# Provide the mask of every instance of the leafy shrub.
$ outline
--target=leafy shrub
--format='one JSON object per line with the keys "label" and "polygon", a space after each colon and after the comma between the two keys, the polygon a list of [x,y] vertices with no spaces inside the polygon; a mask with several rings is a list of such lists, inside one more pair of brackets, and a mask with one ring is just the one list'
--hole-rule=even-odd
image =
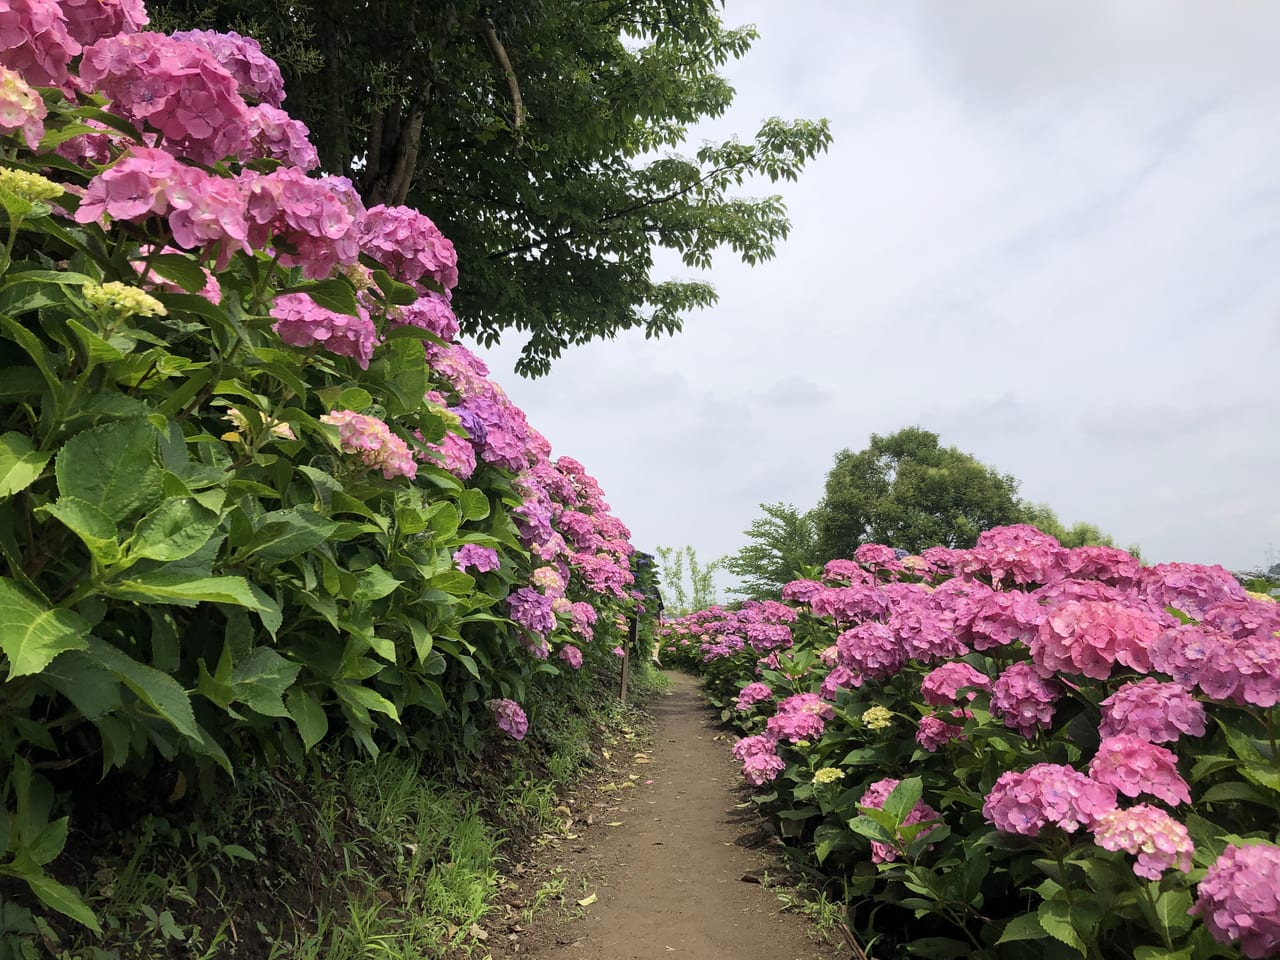
{"label": "leafy shrub", "polygon": [[108,775],[144,776],[159,763],[177,766],[183,783],[206,787],[243,758],[297,758],[327,737],[368,753],[407,742],[463,757],[499,727],[517,734],[530,678],[606,662],[634,611],[627,530],[610,512],[596,481],[573,459],[551,460],[550,447],[461,344],[449,297],[459,275],[454,249],[426,216],[406,208],[364,208],[348,180],[304,173],[316,161],[303,127],[280,110],[279,72],[249,38],[148,33],[140,0],[14,0],[0,29],[0,208],[0,666],[0,799],[0,875],[21,880],[46,906],[97,928],[84,903],[45,869],[64,847],[70,824],[58,796]]}
{"label": "leafy shrub", "polygon": [[776,818],[783,836],[847,886],[852,920],[869,938],[897,942],[917,956],[1202,958],[1218,956],[1270,957],[1280,953],[1280,902],[1278,898],[1280,778],[1276,704],[1280,697],[1280,605],[1246,592],[1223,568],[1174,563],[1146,566],[1120,550],[1103,546],[1067,549],[1032,527],[988,530],[971,551],[933,548],[914,558],[878,544],[858,548],[856,560],[832,560],[821,579],[788,583],[780,601],[748,603],[734,612],[715,607],[664,626],[662,654],[703,672],[710,694],[745,735],[735,749],[761,806]]}

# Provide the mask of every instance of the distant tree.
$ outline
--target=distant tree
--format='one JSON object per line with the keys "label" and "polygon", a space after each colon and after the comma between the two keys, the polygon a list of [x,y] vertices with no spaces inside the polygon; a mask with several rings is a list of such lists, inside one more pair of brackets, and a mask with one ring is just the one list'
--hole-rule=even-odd
{"label": "distant tree", "polygon": [[[1094,524],[1086,522],[1078,522],[1070,527],[1066,527],[1049,505],[1024,501],[1022,505],[1023,515],[1021,522],[1030,524],[1057,538],[1064,547],[1096,546],[1117,546],[1113,537]],[[1140,547],[1136,544],[1131,544],[1125,549],[1134,556],[1140,558]]]}
{"label": "distant tree", "polygon": [[818,538],[818,554],[823,558],[850,557],[858,545],[875,541],[915,552],[931,546],[966,547],[974,545],[979,533],[994,526],[1022,522],[1025,515],[1017,495],[1018,481],[1011,475],[1001,473],[953,447],[941,447],[938,435],[918,427],[908,427],[888,436],[872,435],[869,446],[860,452],[840,451],[827,478],[824,498],[813,512]]}
{"label": "distant tree", "polygon": [[674,250],[687,268],[705,268],[717,250],[731,250],[748,264],[770,259],[790,225],[780,196],[740,196],[745,182],[790,180],[831,141],[827,121],[767,119],[749,138],[707,143],[678,155],[689,130],[700,121],[724,115],[735,93],[720,71],[749,50],[756,30],[725,27],[721,0],[289,0],[151,0],[147,6],[158,29],[230,28],[258,39],[283,68],[290,114],[308,124],[325,172],[350,176],[367,204],[409,204],[429,215],[456,245],[462,267],[453,302],[464,331],[489,345],[511,330],[526,335],[518,370],[538,376],[569,346],[640,327],[648,337],[676,333],[690,311],[716,301],[710,283],[654,276],[655,249]]}
{"label": "distant tree", "polygon": [[751,541],[725,560],[725,569],[741,580],[731,591],[748,599],[776,599],[785,584],[806,574],[811,566],[821,562],[818,552],[816,528],[812,512],[802,513],[790,504],[780,502],[760,504],[764,516],[755,519],[744,533]]}
{"label": "distant tree", "polygon": [[681,616],[710,607],[718,602],[714,574],[724,566],[724,558],[718,558],[703,564],[699,563],[695,549],[689,545],[677,548],[660,546],[655,549],[661,564],[661,582],[663,586],[666,615]]}

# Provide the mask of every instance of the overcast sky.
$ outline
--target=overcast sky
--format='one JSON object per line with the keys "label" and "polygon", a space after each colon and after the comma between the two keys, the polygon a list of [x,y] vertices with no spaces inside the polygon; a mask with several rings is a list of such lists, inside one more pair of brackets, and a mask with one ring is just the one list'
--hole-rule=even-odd
{"label": "overcast sky", "polygon": [[[486,352],[496,378],[561,454],[571,454],[597,476],[640,549],[691,544],[706,558],[738,550],[761,501],[815,505],[836,451],[865,448],[870,435],[917,424],[1020,481],[1023,497],[1049,503],[1063,520],[1095,522],[1123,544],[1137,542],[1148,562],[1178,560],[1257,568],[1280,550],[1280,71],[1274,56],[1280,5],[1269,0],[927,0],[727,0],[725,22],[759,27],[754,50],[727,70],[738,92],[731,114],[694,137],[750,136],[766,116],[830,118],[835,144],[794,183],[758,192],[783,192],[794,227],[775,260],[750,269],[723,255],[709,273],[720,304],[691,316],[682,335],[654,342],[633,335],[574,349],[543,379],[528,382],[511,373],[519,341]],[[690,277],[677,261],[663,260],[662,276]]]}

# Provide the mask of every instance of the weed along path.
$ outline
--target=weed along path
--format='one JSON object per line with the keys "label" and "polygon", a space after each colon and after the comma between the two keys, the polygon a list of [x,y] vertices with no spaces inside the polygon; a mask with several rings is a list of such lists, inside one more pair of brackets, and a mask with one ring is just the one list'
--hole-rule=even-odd
{"label": "weed along path", "polygon": [[525,955],[538,960],[675,960],[682,957],[700,960],[812,960],[839,955],[810,936],[811,926],[805,917],[785,912],[776,894],[756,882],[764,866],[759,850],[742,845],[743,834],[759,834],[754,813],[738,810],[734,787],[740,776],[724,737],[718,738],[713,713],[702,703],[694,679],[673,672],[671,693],[654,699],[655,743],[649,764],[634,768],[643,774],[636,788],[605,815],[617,827],[591,830],[585,855],[597,864],[591,887],[596,899],[578,893],[588,902],[582,917],[541,932]]}

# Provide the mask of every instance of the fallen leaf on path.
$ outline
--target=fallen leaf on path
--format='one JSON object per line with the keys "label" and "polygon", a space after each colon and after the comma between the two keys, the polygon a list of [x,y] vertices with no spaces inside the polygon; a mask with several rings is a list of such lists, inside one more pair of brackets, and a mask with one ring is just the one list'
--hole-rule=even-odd
{"label": "fallen leaf on path", "polygon": [[623,825],[623,821],[615,821],[607,823],[607,826],[612,827],[619,827]]}
{"label": "fallen leaf on path", "polygon": [[592,893],[587,897],[576,901],[578,905],[584,907],[589,906],[597,901],[597,893]]}
{"label": "fallen leaf on path", "polygon": [[475,923],[473,923],[470,927],[469,930],[470,935],[476,939],[483,941],[487,940],[489,934]]}

